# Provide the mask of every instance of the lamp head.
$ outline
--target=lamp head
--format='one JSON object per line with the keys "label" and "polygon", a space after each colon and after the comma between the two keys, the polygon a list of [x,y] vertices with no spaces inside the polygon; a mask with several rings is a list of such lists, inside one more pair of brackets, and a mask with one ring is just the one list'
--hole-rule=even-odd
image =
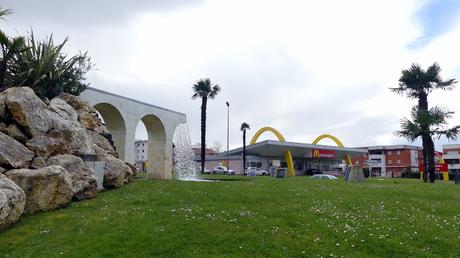
{"label": "lamp head", "polygon": [[226,106],[229,107],[230,105],[228,101],[226,101]]}

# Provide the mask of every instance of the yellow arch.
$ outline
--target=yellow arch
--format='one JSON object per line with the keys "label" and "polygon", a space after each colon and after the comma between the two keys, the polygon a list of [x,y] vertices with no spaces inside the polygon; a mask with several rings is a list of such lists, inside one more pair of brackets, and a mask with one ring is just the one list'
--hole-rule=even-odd
{"label": "yellow arch", "polygon": [[[319,141],[326,138],[330,139],[336,143],[338,147],[339,147],[343,148],[344,146],[342,142],[337,138],[329,134],[324,134],[319,136],[311,143],[315,145],[319,142]],[[346,153],[345,160],[346,164],[350,166],[352,165],[352,162],[350,156],[347,154]]]}
{"label": "yellow arch", "polygon": [[[263,127],[256,132],[252,138],[250,142],[250,144],[255,144],[258,138],[265,132],[269,131],[273,133],[278,139],[280,141],[285,143],[285,139],[280,132],[275,129],[271,127]],[[295,174],[293,162],[291,153],[288,149],[284,154],[285,154],[285,158],[288,168],[289,176],[295,176]]]}
{"label": "yellow arch", "polygon": [[255,144],[257,140],[264,132],[269,131],[271,132],[277,137],[279,141],[284,142],[285,142],[285,138],[282,136],[280,132],[275,129],[271,127],[264,127],[260,129],[254,134],[254,135],[251,140],[250,144]]}

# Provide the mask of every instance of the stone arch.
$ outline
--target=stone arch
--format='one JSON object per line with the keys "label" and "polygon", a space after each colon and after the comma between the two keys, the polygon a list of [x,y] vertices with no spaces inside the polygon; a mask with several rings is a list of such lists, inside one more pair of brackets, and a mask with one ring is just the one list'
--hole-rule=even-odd
{"label": "stone arch", "polygon": [[147,158],[147,178],[152,179],[170,179],[172,176],[172,160],[171,158],[172,146],[168,146],[167,142],[166,130],[164,124],[159,117],[152,114],[148,114],[141,118],[141,120],[144,124],[146,128],[148,137]]}
{"label": "stone arch", "polygon": [[108,130],[112,136],[112,139],[117,152],[118,152],[120,159],[125,160],[126,158],[126,124],[122,114],[116,107],[108,103],[99,103],[93,106],[101,115],[103,119]]}
{"label": "stone arch", "polygon": [[[264,133],[268,131],[273,133],[278,139],[279,141],[284,142],[285,142],[285,138],[284,137],[280,132],[275,129],[271,127],[263,127],[256,132],[252,138],[250,142],[250,144],[255,144],[258,138]],[[295,176],[295,174],[292,156],[290,151],[288,150],[283,154],[285,154],[285,158],[288,168],[289,176]]]}
{"label": "stone arch", "polygon": [[[326,138],[330,139],[336,143],[338,147],[339,147],[343,148],[344,146],[342,142],[339,139],[332,135],[328,134],[323,134],[319,136],[311,143],[315,145],[323,139],[327,139]],[[352,164],[351,158],[350,158],[349,154],[346,154],[345,157],[345,161],[347,165],[351,166]]]}

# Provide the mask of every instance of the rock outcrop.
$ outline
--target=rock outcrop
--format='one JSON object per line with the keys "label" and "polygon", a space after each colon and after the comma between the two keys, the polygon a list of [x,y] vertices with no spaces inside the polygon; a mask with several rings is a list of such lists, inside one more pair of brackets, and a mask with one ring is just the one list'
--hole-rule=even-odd
{"label": "rock outcrop", "polygon": [[106,164],[105,165],[103,186],[106,188],[115,188],[120,187],[126,183],[130,181],[130,178],[133,174],[130,168],[121,160],[108,155],[107,155],[105,159]]}
{"label": "rock outcrop", "polygon": [[33,152],[17,141],[11,137],[1,132],[0,133],[0,166],[12,168],[24,168],[29,167],[30,163],[34,156],[34,152]]}
{"label": "rock outcrop", "polygon": [[72,200],[81,200],[95,197],[97,193],[97,183],[93,168],[88,166],[82,158],[92,157],[105,162],[103,186],[109,188],[121,187],[132,180],[134,176],[133,171],[125,162],[119,159],[108,131],[95,109],[77,97],[67,94],[62,94],[46,103],[36,96],[31,88],[25,87],[14,87],[6,90],[0,94],[0,228],[8,225],[17,221],[22,213],[32,213],[37,211],[53,209],[65,206]]}
{"label": "rock outcrop", "polygon": [[73,195],[71,178],[65,169],[60,166],[50,166],[39,169],[22,169],[10,170],[5,173],[6,176],[16,183],[19,187],[23,189],[26,195],[26,205],[25,203],[24,213],[32,213],[38,211],[48,210],[66,206],[71,200]]}
{"label": "rock outcrop", "polygon": [[78,120],[78,113],[66,102],[63,99],[59,98],[55,98],[50,101],[49,108],[64,118],[68,120],[77,122]]}
{"label": "rock outcrop", "polygon": [[74,109],[78,114],[78,120],[85,128],[89,130],[94,131],[103,135],[108,135],[109,133],[101,119],[99,117],[96,109],[92,107],[77,97],[69,94],[63,93],[57,97],[65,101],[74,108]]}
{"label": "rock outcrop", "polygon": [[26,196],[23,190],[7,177],[0,173],[0,229],[8,226],[18,221],[22,214],[23,213],[26,201]]}
{"label": "rock outcrop", "polygon": [[97,192],[97,184],[93,169],[89,167],[85,164],[81,158],[73,155],[58,155],[48,159],[47,165],[59,165],[63,167],[70,175],[72,180],[72,184],[73,198],[77,200],[81,200],[85,199],[94,198]]}
{"label": "rock outcrop", "polygon": [[110,155],[118,158],[118,155],[115,149],[108,140],[108,139],[101,134],[93,131],[89,131],[87,132],[93,143],[93,148],[96,154],[100,160],[104,160],[105,155]]}
{"label": "rock outcrop", "polygon": [[25,129],[26,133],[31,137],[45,134],[53,127],[53,122],[50,118],[49,110],[44,102],[36,96],[32,89],[27,87],[13,87],[15,88],[10,88],[4,92],[6,99],[6,105],[13,118],[21,127]]}

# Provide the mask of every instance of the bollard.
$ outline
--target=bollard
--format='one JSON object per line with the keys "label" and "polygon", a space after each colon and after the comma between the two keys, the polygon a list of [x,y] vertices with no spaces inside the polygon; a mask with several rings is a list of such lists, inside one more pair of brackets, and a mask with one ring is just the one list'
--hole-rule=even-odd
{"label": "bollard", "polygon": [[442,172],[443,176],[443,180],[448,182],[449,180],[449,173],[447,172]]}
{"label": "bollard", "polygon": [[460,184],[460,173],[457,172],[455,175],[455,184]]}

